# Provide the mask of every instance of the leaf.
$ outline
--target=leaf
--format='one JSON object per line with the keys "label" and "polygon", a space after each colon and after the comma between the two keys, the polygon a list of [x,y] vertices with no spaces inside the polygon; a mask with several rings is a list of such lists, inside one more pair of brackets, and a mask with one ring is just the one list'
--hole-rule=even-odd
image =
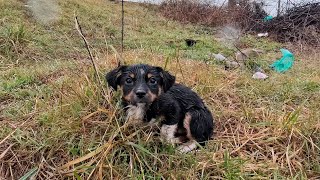
{"label": "leaf", "polygon": [[77,164],[90,158],[96,155],[97,154],[99,154],[104,148],[112,146],[112,144],[108,142],[109,143],[107,143],[93,151],[87,154],[86,155],[76,159],[65,164],[59,168],[57,169],[62,169],[66,168],[75,164]]}
{"label": "leaf", "polygon": [[38,168],[36,167],[32,169],[20,178],[18,179],[21,180],[26,180],[32,176],[35,175],[36,171],[37,173]]}
{"label": "leaf", "polygon": [[161,160],[148,150],[143,147],[132,142],[127,142],[124,144],[130,145],[137,148],[142,151],[152,156],[161,162],[163,162]]}
{"label": "leaf", "polygon": [[12,143],[5,151],[0,154],[0,161],[10,149],[13,145]]}
{"label": "leaf", "polygon": [[82,179],[76,171],[72,172],[74,173],[74,177],[75,176],[77,180],[82,180]]}

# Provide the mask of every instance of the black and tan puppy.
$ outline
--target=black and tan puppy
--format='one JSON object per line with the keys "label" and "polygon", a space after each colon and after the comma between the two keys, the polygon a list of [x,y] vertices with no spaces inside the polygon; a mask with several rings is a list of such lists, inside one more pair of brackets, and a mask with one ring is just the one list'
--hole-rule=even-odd
{"label": "black and tan puppy", "polygon": [[135,123],[146,122],[151,122],[158,117],[163,117],[161,124],[161,129],[160,133],[162,137],[170,143],[181,144],[178,148],[179,151],[186,152],[193,150],[197,147],[197,142],[202,145],[212,136],[214,124],[212,115],[198,95],[189,88],[180,84],[175,84],[175,77],[165,71],[160,67],[156,67],[143,64],[137,64],[139,65],[125,66],[120,66],[107,74],[106,77],[108,83],[115,91],[119,85],[123,94],[123,104],[126,110],[127,116],[127,120]]}

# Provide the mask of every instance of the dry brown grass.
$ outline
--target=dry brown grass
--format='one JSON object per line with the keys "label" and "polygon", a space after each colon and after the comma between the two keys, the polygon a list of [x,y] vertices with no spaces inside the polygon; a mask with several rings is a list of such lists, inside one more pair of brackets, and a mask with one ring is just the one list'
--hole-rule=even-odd
{"label": "dry brown grass", "polygon": [[[319,178],[318,172],[312,169],[310,162],[316,163],[319,151],[319,124],[307,126],[300,120],[312,118],[310,110],[303,104],[294,107],[288,104],[283,104],[280,111],[275,108],[267,97],[245,97],[238,85],[250,86],[251,80],[239,75],[239,71],[227,72],[218,67],[186,59],[179,61],[184,77],[178,67],[180,65],[175,61],[169,63],[168,70],[177,76],[178,81],[191,87],[201,95],[214,113],[217,125],[214,138],[205,148],[199,151],[185,155],[178,154],[168,145],[164,145],[149,127],[139,128],[128,127],[123,121],[117,100],[111,96],[103,97],[103,102],[99,97],[100,91],[97,84],[93,82],[86,67],[81,65],[80,73],[77,77],[78,85],[70,87],[66,85],[56,100],[60,100],[61,96],[67,99],[73,96],[87,103],[84,115],[77,120],[81,128],[76,134],[83,136],[83,142],[89,142],[96,138],[95,149],[89,150],[88,144],[83,144],[83,155],[78,158],[72,159],[67,155],[63,147],[57,146],[40,155],[35,150],[33,155],[23,150],[12,150],[15,146],[14,140],[7,140],[1,141],[2,153],[2,171],[6,177],[14,172],[25,172],[30,162],[38,164],[37,175],[39,179],[70,177],[76,177],[100,179],[111,178],[131,178],[155,176],[157,177],[178,179],[183,178],[240,178],[273,178],[277,176]],[[128,64],[137,63],[136,59],[148,59],[148,64],[164,65],[166,61],[163,57],[141,51],[125,52],[124,57]],[[118,60],[112,55],[99,58],[99,68],[109,70],[116,66]],[[24,131],[28,129],[35,131],[42,128],[31,121],[35,114],[28,114],[25,123],[17,126]],[[95,98],[86,97],[86,89],[91,89],[100,103],[96,104]]]}
{"label": "dry brown grass", "polygon": [[[153,129],[146,127],[135,128],[124,123],[123,113],[119,104],[120,93],[111,91],[104,86],[105,95],[94,77],[94,71],[91,66],[84,48],[78,45],[80,41],[75,31],[70,32],[73,25],[73,16],[68,13],[70,17],[60,23],[65,26],[60,38],[64,37],[68,29],[75,40],[74,44],[66,40],[72,47],[63,44],[67,55],[60,53],[60,57],[54,60],[28,64],[6,65],[6,71],[1,73],[0,83],[6,87],[0,87],[0,126],[3,127],[0,132],[0,178],[17,179],[30,172],[37,179],[186,179],[291,179],[318,179],[320,175],[319,158],[320,116],[319,112],[320,92],[319,52],[308,53],[295,50],[296,60],[294,67],[284,75],[269,71],[270,78],[265,81],[252,80],[250,71],[242,69],[226,71],[218,64],[209,64],[183,57],[178,52],[174,56],[152,51],[146,48],[128,49],[122,54],[128,64],[145,63],[164,67],[167,63],[167,69],[177,77],[177,82],[188,85],[201,96],[214,114],[216,122],[215,136],[203,149],[187,154],[180,154],[171,146],[161,141]],[[96,43],[93,50],[98,69],[101,75],[117,66],[117,58],[105,43],[101,49]],[[277,57],[276,50],[268,51],[263,59],[268,65]],[[89,23],[85,27],[87,34],[92,34],[89,44],[94,42],[94,32],[100,32]],[[92,4],[84,2],[102,12],[100,1],[96,1]],[[157,24],[162,23],[153,13],[149,15]],[[138,21],[131,20],[138,25],[132,25],[130,29],[139,29]],[[132,15],[137,9],[142,11],[139,6],[133,5]],[[260,40],[256,43],[261,43],[268,48],[269,44]],[[130,31],[131,35],[148,33]],[[111,4],[112,8],[120,8],[118,4]],[[104,34],[96,34],[99,40]],[[74,1],[69,1],[74,3],[76,7],[80,6]],[[71,21],[71,25],[66,23],[67,19]],[[44,55],[51,56],[45,50]],[[160,33],[161,26],[156,28]],[[175,25],[177,29],[183,26]],[[68,59],[72,54],[73,60]],[[186,30],[186,34],[193,33]],[[154,38],[159,38],[157,33]],[[147,19],[144,23],[150,23]]]}
{"label": "dry brown grass", "polygon": [[[140,150],[143,155],[143,149],[136,148],[133,146],[126,150],[134,152],[129,153],[132,164],[140,164],[140,168],[149,168],[154,173],[160,173],[162,177],[167,178],[174,177],[178,178],[201,177],[199,173],[201,171],[203,177],[209,177],[213,171],[216,177],[236,177],[242,173],[253,174],[268,174],[272,171],[286,172],[288,175],[293,177],[301,172],[305,172],[302,176],[316,177],[317,173],[311,171],[307,172],[303,171],[307,165],[304,160],[311,157],[316,158],[320,149],[316,143],[319,127],[305,127],[295,119],[300,110],[302,115],[308,117],[308,110],[302,107],[297,109],[293,108],[293,112],[281,113],[280,117],[272,107],[263,106],[259,103],[269,104],[261,99],[257,99],[256,102],[245,102],[246,97],[241,97],[234,88],[242,78],[238,76],[236,72],[230,74],[214,67],[208,66],[204,63],[187,60],[182,60],[181,63],[184,80],[176,62],[171,63],[168,69],[172,72],[177,75],[179,81],[190,86],[200,94],[209,105],[211,110],[216,113],[215,117],[217,122],[216,134],[214,139],[205,149],[187,156],[188,157],[194,157],[197,162],[196,166],[182,174],[173,175],[169,167],[164,166],[172,161],[178,164],[184,163],[180,160],[181,156],[177,153],[169,154],[158,150],[151,151],[148,158],[134,151]],[[132,167],[124,171],[111,162],[105,168],[102,161],[105,160],[107,155],[130,142],[136,143],[135,138],[140,135],[144,145],[156,143],[160,140],[152,136],[150,131],[127,130],[125,124],[109,138],[104,148],[97,154],[92,154],[91,160],[85,165],[91,165],[95,164],[99,167],[91,171],[99,177],[124,177],[126,171],[133,172]],[[149,57],[148,63],[157,65],[165,63],[163,59],[153,57]],[[129,60],[134,59],[138,56],[135,54],[125,54],[129,64],[136,63]],[[162,172],[155,172],[154,166],[164,169],[169,170],[169,174]],[[121,133],[122,134],[120,140],[113,140],[114,136]],[[225,167],[225,165],[230,157],[231,165],[236,167]],[[305,128],[312,134],[305,135]],[[140,158],[146,158],[148,162],[143,162]],[[172,156],[172,160],[164,158],[168,156]],[[109,112],[109,114],[116,114],[116,112]],[[282,107],[284,108],[292,109],[292,107]],[[231,172],[239,170],[239,173]],[[273,178],[271,174],[267,178]],[[109,122],[115,121],[110,118]],[[239,159],[239,162],[233,158]]]}
{"label": "dry brown grass", "polygon": [[167,18],[184,23],[190,23],[212,27],[220,26],[227,24],[236,24],[244,28],[248,26],[249,21],[252,17],[254,13],[250,8],[250,5],[245,3],[240,6],[229,7],[223,6],[219,7],[212,5],[208,3],[200,2],[196,0],[166,0],[159,6],[159,10],[162,15]]}
{"label": "dry brown grass", "polygon": [[221,23],[222,19],[216,19],[218,18],[218,14],[220,14],[220,9],[214,6],[212,6],[208,4],[202,4],[197,1],[189,0],[185,1],[173,0],[167,0],[169,1],[165,1],[160,5],[159,9],[162,15],[168,18],[179,21],[185,23],[194,23],[206,25],[216,25],[217,23]]}

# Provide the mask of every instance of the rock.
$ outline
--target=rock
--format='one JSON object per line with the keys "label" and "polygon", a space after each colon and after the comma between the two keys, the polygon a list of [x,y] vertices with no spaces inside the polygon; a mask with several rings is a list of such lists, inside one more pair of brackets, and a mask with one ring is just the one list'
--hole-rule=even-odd
{"label": "rock", "polygon": [[265,74],[261,72],[257,72],[253,74],[252,78],[255,79],[265,79],[269,77]]}
{"label": "rock", "polygon": [[225,69],[234,69],[239,67],[240,66],[239,63],[235,62],[236,61],[226,60],[225,63]]}
{"label": "rock", "polygon": [[237,62],[238,61],[244,61],[249,58],[256,57],[261,53],[265,53],[264,52],[263,50],[253,49],[250,48],[248,49],[241,50],[241,52],[239,51],[235,54]]}
{"label": "rock", "polygon": [[216,59],[214,60],[221,61],[225,61],[227,58],[222,55],[223,54],[217,53],[219,54],[212,53],[208,56],[213,57]]}

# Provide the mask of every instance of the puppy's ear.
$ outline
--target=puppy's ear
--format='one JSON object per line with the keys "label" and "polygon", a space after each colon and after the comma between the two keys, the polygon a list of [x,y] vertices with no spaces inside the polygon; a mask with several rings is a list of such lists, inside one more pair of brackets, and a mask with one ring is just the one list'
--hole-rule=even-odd
{"label": "puppy's ear", "polygon": [[163,81],[163,89],[165,93],[169,88],[171,88],[175,82],[175,76],[171,75],[169,72],[164,70],[160,67],[156,67],[158,72],[159,72],[161,77],[162,77]]}
{"label": "puppy's ear", "polygon": [[117,90],[117,86],[120,85],[120,79],[122,72],[128,67],[126,66],[120,66],[115,69],[111,71],[106,74],[106,80],[109,86],[110,86],[115,90]]}

